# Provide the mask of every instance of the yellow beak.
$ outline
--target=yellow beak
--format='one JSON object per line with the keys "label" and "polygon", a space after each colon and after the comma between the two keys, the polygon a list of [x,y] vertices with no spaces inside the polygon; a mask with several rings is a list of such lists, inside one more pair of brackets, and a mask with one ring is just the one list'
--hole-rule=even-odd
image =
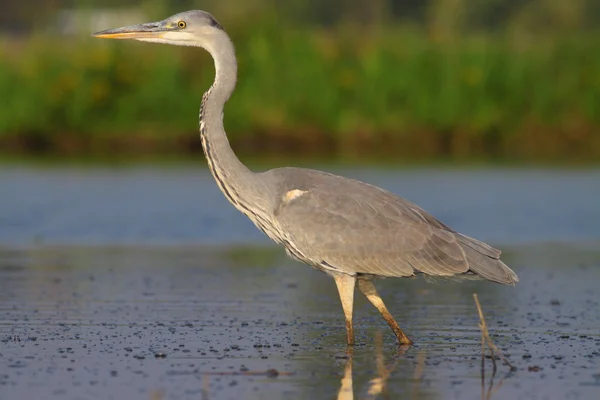
{"label": "yellow beak", "polygon": [[149,23],[134,25],[118,28],[101,31],[93,34],[92,36],[99,38],[116,39],[134,39],[155,38],[159,38],[163,37],[164,33],[169,31],[170,29],[164,26],[164,24],[160,22],[152,22],[154,23]]}

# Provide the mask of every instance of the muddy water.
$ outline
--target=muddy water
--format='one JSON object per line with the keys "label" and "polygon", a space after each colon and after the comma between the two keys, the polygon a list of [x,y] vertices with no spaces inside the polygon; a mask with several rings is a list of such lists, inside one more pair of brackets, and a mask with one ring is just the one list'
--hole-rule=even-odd
{"label": "muddy water", "polygon": [[[37,398],[84,399],[156,399],[373,398],[383,391],[383,397],[417,399],[443,398],[546,399],[600,399],[600,238],[597,172],[511,171],[435,173],[431,171],[403,172],[356,171],[354,175],[388,187],[402,186],[430,210],[458,228],[502,246],[505,261],[519,273],[521,281],[515,288],[485,283],[387,279],[377,283],[389,308],[417,345],[407,349],[397,347],[387,325],[364,299],[357,295],[355,322],[358,346],[348,355],[342,313],[333,282],[321,273],[286,259],[282,251],[271,247],[220,198],[207,176],[197,171],[38,170],[17,168],[0,173],[3,194],[0,198],[0,399]],[[500,365],[492,382],[492,360],[486,359],[482,390],[480,334],[472,295],[478,292],[493,339],[517,370]],[[458,188],[463,195],[431,196],[435,189]],[[516,193],[528,201],[514,201]]]}

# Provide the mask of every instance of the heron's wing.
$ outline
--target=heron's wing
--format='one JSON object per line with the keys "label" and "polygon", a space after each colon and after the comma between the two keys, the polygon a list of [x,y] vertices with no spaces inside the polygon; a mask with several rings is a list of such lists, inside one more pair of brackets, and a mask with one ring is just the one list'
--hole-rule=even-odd
{"label": "heron's wing", "polygon": [[468,271],[469,267],[464,251],[459,244],[455,232],[412,203],[376,187],[354,181],[344,181],[338,186],[334,180],[332,184],[313,187],[287,201],[283,201],[276,213],[277,222],[287,234],[289,244],[313,264],[324,264],[343,272],[370,274],[385,276],[410,276],[418,272],[436,276],[450,276]]}

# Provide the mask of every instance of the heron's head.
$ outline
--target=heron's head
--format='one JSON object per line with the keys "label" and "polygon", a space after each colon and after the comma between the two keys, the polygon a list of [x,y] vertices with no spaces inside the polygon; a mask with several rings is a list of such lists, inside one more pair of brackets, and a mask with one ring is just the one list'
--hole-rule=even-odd
{"label": "heron's head", "polygon": [[98,32],[92,35],[99,38],[122,39],[132,39],[142,41],[184,46],[199,46],[207,48],[210,44],[215,35],[223,34],[223,29],[213,16],[206,12],[198,10],[193,10],[174,15],[162,21],[133,25]]}

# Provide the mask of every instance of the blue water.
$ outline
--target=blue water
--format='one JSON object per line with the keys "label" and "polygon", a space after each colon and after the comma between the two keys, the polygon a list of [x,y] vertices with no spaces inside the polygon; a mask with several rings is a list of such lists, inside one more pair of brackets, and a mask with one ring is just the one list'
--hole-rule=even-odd
{"label": "blue water", "polygon": [[[28,246],[34,244],[201,244],[268,243],[266,238],[225,200],[207,170],[202,167],[174,167],[88,168],[66,167],[42,168],[4,165],[0,171],[0,244]],[[594,241],[600,239],[600,170],[518,169],[436,169],[424,168],[393,170],[359,169],[331,170],[334,172],[373,183],[411,200],[458,231],[498,245],[554,241],[565,242]]]}
{"label": "blue water", "polygon": [[[521,281],[513,287],[481,281],[428,283],[422,279],[387,279],[375,282],[385,303],[416,346],[398,349],[390,329],[365,298],[357,293],[354,320],[357,343],[350,357],[347,352],[343,316],[334,283],[325,274],[289,259],[226,201],[205,168],[185,166],[167,167],[136,166],[127,168],[56,166],[49,168],[11,164],[0,168],[0,399],[304,399],[488,399],[600,399],[600,170],[520,169],[348,169],[333,171],[378,185],[412,200],[457,230],[486,241],[503,250],[503,260],[517,272]],[[478,292],[492,337],[517,369],[511,373],[502,364],[491,382],[491,360],[486,359],[482,390],[480,331],[472,294]]]}

